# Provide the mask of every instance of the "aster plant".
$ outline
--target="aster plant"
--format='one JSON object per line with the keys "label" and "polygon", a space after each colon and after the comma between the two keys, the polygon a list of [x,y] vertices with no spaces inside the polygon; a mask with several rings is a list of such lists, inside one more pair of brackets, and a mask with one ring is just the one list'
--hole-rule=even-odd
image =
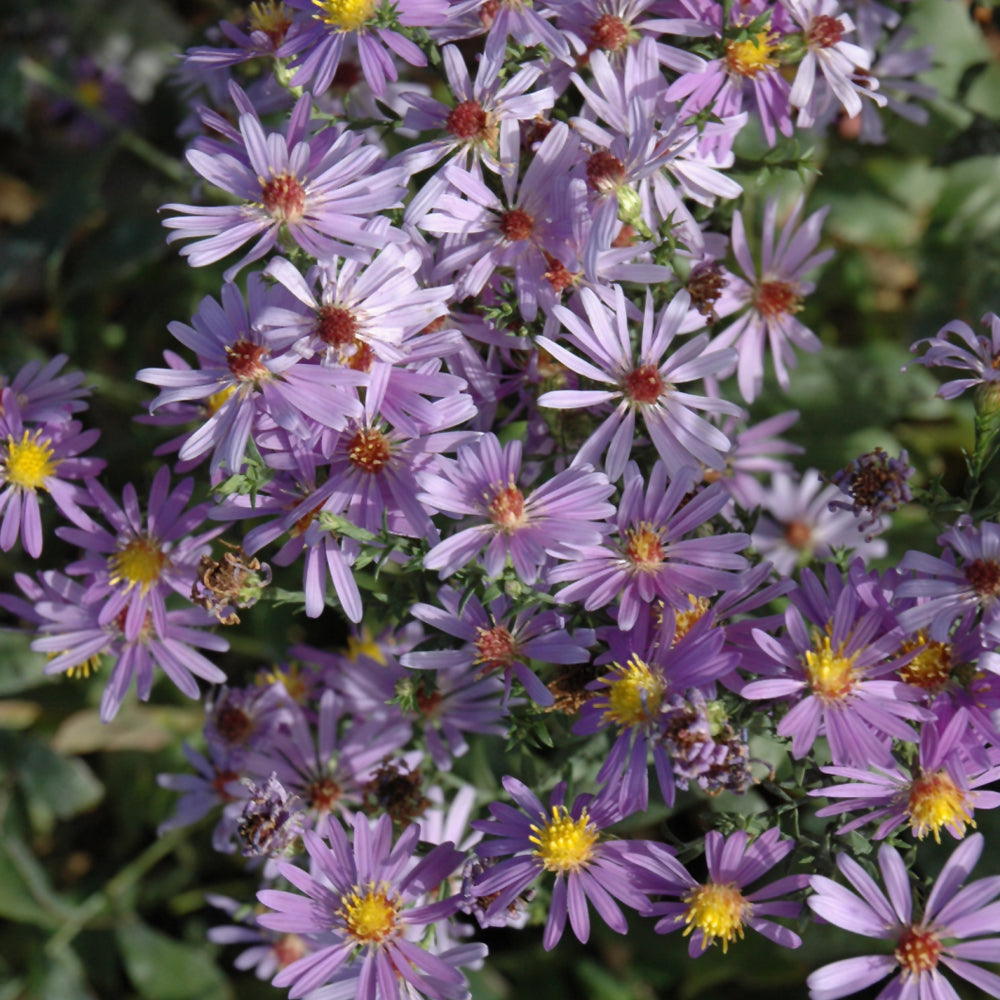
{"label": "aster plant", "polygon": [[[796,463],[799,413],[768,397],[790,389],[799,353],[819,353],[837,318],[812,316],[813,292],[833,254],[817,189],[759,190],[755,170],[805,173],[804,128],[874,135],[873,110],[920,119],[920,108],[882,94],[892,72],[897,96],[928,97],[894,8],[829,0],[599,0],[398,0],[266,0],[183,56],[181,76],[197,95],[187,127],[191,187],[163,206],[166,238],[199,273],[201,302],[165,328],[180,345],[136,374],[154,393],[145,422],[177,433],[123,484],[108,479],[84,420],[89,390],[61,356],[0,375],[0,549],[63,558],[62,566],[19,573],[0,605],[28,629],[45,673],[82,680],[105,665],[98,717],[110,722],[130,698],[151,699],[160,673],[192,699],[209,683],[200,738],[183,749],[189,771],[159,777],[179,797],[161,833],[208,821],[214,850],[246,859],[244,899],[210,896],[227,921],[209,939],[243,948],[236,962],[296,1000],[465,1000],[487,953],[480,929],[538,930],[546,953],[647,922],[658,935],[682,931],[691,958],[727,962],[748,929],[786,949],[817,933],[808,916],[886,943],[893,953],[845,959],[808,976],[813,1000],[833,1000],[893,975],[884,997],[951,999],[945,971],[1000,997],[1000,976],[977,964],[1000,958],[997,878],[965,883],[986,842],[972,827],[999,804],[1000,529],[986,474],[1000,448],[996,389],[1000,319],[987,314],[988,337],[957,319],[917,346],[920,366],[961,372],[938,391],[943,402],[974,390],[977,435],[960,497],[877,445],[838,472]],[[941,522],[937,552],[889,548],[896,511],[923,502]],[[958,845],[926,894],[923,855],[896,850],[916,838],[936,852],[944,831]],[[861,830],[884,843],[872,864]]]}

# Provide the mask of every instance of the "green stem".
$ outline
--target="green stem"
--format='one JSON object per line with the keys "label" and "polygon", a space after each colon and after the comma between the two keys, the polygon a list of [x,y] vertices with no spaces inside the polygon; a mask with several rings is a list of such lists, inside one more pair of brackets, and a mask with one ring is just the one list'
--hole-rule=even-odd
{"label": "green stem", "polygon": [[69,100],[83,113],[87,115],[103,128],[112,133],[120,145],[177,183],[183,182],[186,177],[186,170],[182,162],[162,152],[138,134],[117,121],[101,108],[93,106],[82,100],[72,87],[42,64],[28,57],[23,57],[19,62],[19,69],[23,77]]}
{"label": "green stem", "polygon": [[52,956],[68,948],[77,935],[97,918],[114,910],[115,904],[149,871],[163,858],[171,854],[180,843],[187,839],[190,834],[190,827],[169,832],[152,843],[149,847],[106,883],[104,887],[91,895],[76,907],[59,929],[46,944],[46,951]]}

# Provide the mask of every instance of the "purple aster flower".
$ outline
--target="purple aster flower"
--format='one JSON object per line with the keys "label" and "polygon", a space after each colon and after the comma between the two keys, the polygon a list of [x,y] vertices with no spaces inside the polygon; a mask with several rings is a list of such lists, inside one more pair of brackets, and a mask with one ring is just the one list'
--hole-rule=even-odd
{"label": "purple aster flower", "polygon": [[280,0],[257,0],[250,4],[245,18],[239,25],[225,20],[218,22],[218,32],[231,44],[227,47],[215,46],[202,46],[190,48],[183,55],[184,62],[196,66],[232,66],[258,58],[274,58],[285,49],[286,42],[291,44],[304,25],[295,22],[292,11]]}
{"label": "purple aster flower", "polygon": [[162,836],[167,831],[197,823],[220,805],[222,813],[212,832],[212,848],[219,853],[233,853],[236,849],[236,838],[244,804],[249,796],[249,788],[242,782],[240,773],[233,767],[226,756],[217,756],[214,752],[208,758],[184,742],[181,749],[194,773],[158,774],[157,781],[158,786],[180,794],[174,814],[158,826],[157,833]]}
{"label": "purple aster flower", "polygon": [[292,963],[309,955],[313,949],[313,943],[309,938],[297,934],[269,931],[258,923],[259,914],[245,904],[214,893],[205,893],[205,900],[213,906],[222,910],[239,923],[210,927],[206,933],[208,940],[218,945],[233,945],[245,948],[233,961],[234,968],[241,971],[252,970],[258,979],[271,980],[279,972]]}
{"label": "purple aster flower", "polygon": [[32,649],[51,655],[45,673],[64,673],[82,667],[86,671],[103,656],[114,662],[100,705],[100,719],[107,723],[117,714],[134,679],[139,700],[147,701],[150,696],[155,668],[159,667],[184,694],[191,698],[200,698],[196,676],[212,684],[225,683],[226,674],[199,651],[199,647],[216,653],[228,651],[229,643],[223,638],[201,630],[215,622],[214,617],[197,608],[169,612],[161,610],[157,619],[146,610],[133,635],[128,633],[128,625],[131,609],[119,608],[117,614],[107,618],[104,604],[91,598],[84,587],[54,572],[42,574],[45,593],[36,604],[39,636],[32,641]]}
{"label": "purple aster flower", "polygon": [[829,559],[834,550],[842,548],[865,560],[882,556],[887,550],[886,542],[878,539],[869,539],[858,533],[856,517],[849,511],[832,505],[844,494],[833,484],[825,485],[816,469],[808,469],[800,477],[780,471],[773,472],[771,488],[759,488],[757,499],[761,512],[751,536],[751,543],[756,550],[773,564],[776,574],[789,575],[796,567],[815,559]]}
{"label": "purple aster flower", "polygon": [[135,486],[126,485],[120,507],[95,479],[88,484],[91,497],[110,526],[111,531],[95,523],[88,529],[64,527],[56,530],[60,537],[84,549],[84,556],[67,567],[69,574],[86,576],[85,602],[101,604],[97,622],[103,626],[117,620],[124,613],[119,625],[130,643],[147,627],[149,615],[156,631],[162,634],[166,628],[165,598],[172,590],[189,600],[201,557],[210,552],[205,543],[222,531],[219,527],[193,536],[209,515],[209,504],[200,504],[185,510],[194,490],[194,481],[186,478],[171,491],[169,467],[161,466],[152,481],[145,513],[141,510]]}
{"label": "purple aster flower", "polygon": [[945,559],[916,551],[908,551],[898,565],[902,572],[914,571],[915,576],[902,582],[896,590],[896,596],[924,598],[922,602],[900,612],[899,625],[909,633],[925,627],[931,639],[942,642],[947,640],[953,623],[966,615],[981,615],[982,628],[994,638],[1000,634],[1000,547],[1000,524],[988,521],[975,526],[968,517],[963,517],[937,539],[946,548]]}
{"label": "purple aster flower", "polygon": [[295,71],[289,82],[294,87],[310,86],[314,94],[321,94],[329,88],[342,62],[346,45],[350,40],[356,47],[361,69],[366,81],[376,95],[384,95],[388,81],[398,80],[398,73],[392,56],[398,56],[411,66],[424,67],[427,61],[423,52],[402,29],[432,28],[447,23],[449,16],[449,0],[395,0],[387,23],[385,9],[373,0],[288,0],[289,6],[303,12],[300,16],[308,25],[296,39],[285,46],[282,54],[299,53],[288,68]]}
{"label": "purple aster flower", "polygon": [[[409,173],[416,174],[448,157],[447,162],[468,171],[473,163],[480,164],[496,174],[507,175],[515,173],[520,159],[520,124],[541,116],[552,108],[556,95],[550,86],[526,93],[542,73],[538,66],[522,66],[510,79],[500,80],[501,62],[481,58],[473,82],[458,47],[448,45],[441,48],[441,59],[454,105],[449,107],[429,95],[409,92],[402,95],[409,106],[403,122],[405,127],[423,131],[438,129],[448,133],[445,137],[410,147],[400,154],[399,160]],[[405,218],[407,223],[417,224],[449,188],[445,174],[440,170],[424,182],[407,207]]]}
{"label": "purple aster flower", "polygon": [[643,609],[658,598],[681,611],[687,608],[691,597],[711,596],[732,583],[732,573],[746,570],[748,563],[738,552],[749,545],[749,536],[738,532],[684,539],[721,511],[730,500],[722,485],[714,484],[691,497],[692,476],[681,473],[668,481],[666,467],[658,460],[650,473],[648,489],[638,466],[631,461],[626,468],[622,495],[617,515],[617,546],[589,547],[581,557],[549,573],[551,582],[577,581],[559,591],[556,598],[566,604],[582,599],[587,611],[603,607],[619,596],[618,628],[630,630]]}
{"label": "purple aster flower", "polygon": [[92,502],[85,490],[68,481],[98,475],[107,464],[101,459],[81,457],[80,453],[92,446],[101,434],[97,429],[83,431],[79,422],[63,418],[32,429],[26,428],[12,388],[5,388],[0,395],[0,512],[4,513],[0,533],[0,550],[9,551],[20,536],[25,551],[33,558],[38,558],[44,546],[38,491],[48,492],[60,513],[82,529],[94,527],[92,521],[79,505]]}
{"label": "purple aster flower", "polygon": [[[790,87],[780,72],[779,52],[785,39],[784,31],[776,30],[776,22],[780,20],[780,8],[759,0],[730,8],[730,22],[726,29],[730,36],[723,42],[724,54],[699,66],[686,69],[665,93],[668,100],[682,100],[681,115],[686,118],[708,109],[721,118],[738,115],[747,103],[760,120],[768,144],[774,146],[778,132],[790,137],[793,130],[789,100]],[[769,24],[746,37],[738,37],[739,30],[764,13],[769,6],[775,11]],[[721,8],[713,10],[716,34],[722,34]]]}
{"label": "purple aster flower", "polygon": [[256,237],[254,247],[225,274],[229,281],[242,266],[263,256],[278,246],[279,235],[284,233],[315,258],[356,253],[351,246],[377,249],[400,234],[366,226],[370,215],[400,205],[402,172],[393,168],[376,168],[381,155],[376,147],[364,145],[361,135],[329,127],[310,137],[311,94],[303,94],[293,110],[286,133],[265,133],[256,111],[244,92],[234,84],[230,92],[240,114],[238,135],[219,116],[205,116],[205,123],[234,140],[232,148],[213,140],[203,140],[186,154],[191,167],[210,183],[241,200],[241,204],[206,208],[181,204],[166,204],[161,209],[182,213],[164,220],[164,225],[173,231],[167,241],[196,238],[179,252],[196,268],[218,261]]}
{"label": "purple aster flower", "polygon": [[299,800],[308,826],[323,835],[335,824],[333,813],[350,813],[360,806],[366,785],[380,762],[400,749],[411,736],[411,727],[397,714],[373,713],[364,720],[347,725],[344,702],[328,689],[320,698],[315,725],[304,710],[294,703],[289,704],[289,718],[270,742],[247,752],[242,760],[246,776],[267,780],[272,773],[283,788]]}
{"label": "purple aster flower", "polygon": [[788,369],[796,365],[794,347],[814,354],[822,347],[818,338],[796,318],[805,298],[814,288],[814,284],[803,280],[803,276],[832,257],[833,250],[816,252],[823,221],[829,209],[825,207],[812,214],[799,226],[804,199],[797,201],[780,234],[776,233],[778,205],[777,199],[769,199],[765,208],[759,274],[755,267],[741,211],[734,214],[732,226],[732,249],[745,280],[737,276],[730,277],[719,303],[720,312],[728,313],[747,306],[747,310],[712,341],[711,351],[735,345],[738,356],[736,370],[740,394],[750,403],[759,395],[763,382],[765,355],[769,347],[778,384],[787,391],[789,383]]}
{"label": "purple aster flower", "polygon": [[686,291],[679,292],[654,320],[652,297],[647,293],[638,352],[633,345],[629,329],[629,315],[623,290],[616,284],[610,309],[592,289],[584,288],[579,295],[588,321],[558,305],[552,312],[572,334],[572,342],[591,360],[587,361],[546,337],[539,338],[537,345],[574,372],[611,389],[558,390],[541,395],[539,405],[565,409],[594,406],[620,399],[615,409],[579,449],[575,462],[595,464],[605,452],[605,469],[612,482],[622,477],[634,440],[637,413],[640,417],[670,476],[698,462],[714,469],[722,469],[730,439],[697,414],[696,410],[740,416],[741,408],[724,400],[681,391],[677,385],[711,376],[735,363],[735,351],[708,352],[708,334],[698,335],[667,354],[687,315],[691,298]]}
{"label": "purple aster flower", "polygon": [[802,757],[821,734],[827,735],[834,764],[861,768],[873,763],[888,764],[890,738],[917,743],[917,734],[904,720],[925,720],[930,714],[913,703],[920,695],[907,685],[885,678],[900,665],[899,631],[884,633],[882,612],[865,608],[854,588],[847,585],[840,593],[830,619],[813,623],[811,634],[798,606],[785,609],[785,635],[779,640],[756,628],[752,633],[762,654],[745,665],[770,677],[750,682],[742,689],[742,696],[751,700],[790,698],[794,705],[776,727],[779,735],[792,737],[792,755]]}
{"label": "purple aster flower", "polygon": [[566,210],[565,183],[567,174],[578,157],[579,141],[566,123],[558,122],[546,135],[519,181],[516,174],[503,175],[504,197],[502,201],[475,173],[464,171],[453,163],[443,168],[443,176],[458,193],[441,194],[433,211],[421,218],[420,228],[444,238],[433,277],[449,279],[454,275],[457,299],[478,295],[497,268],[506,267],[514,269],[514,284],[521,316],[529,323],[537,317],[539,289],[552,257],[572,271],[576,265],[569,250],[569,222]]}
{"label": "purple aster flower", "polygon": [[393,847],[391,819],[384,815],[373,825],[360,813],[353,820],[353,844],[338,821],[330,823],[326,840],[308,830],[303,839],[315,874],[309,874],[289,862],[279,862],[279,871],[299,892],[263,890],[257,894],[261,902],[275,912],[260,915],[260,926],[280,932],[322,936],[323,943],[310,955],[287,966],[272,980],[276,987],[290,987],[289,996],[296,1000],[329,981],[344,968],[350,970],[357,1000],[402,1000],[410,987],[433,1000],[445,1000],[463,993],[464,977],[452,964],[422,948],[420,941],[426,928],[458,911],[458,897],[425,903],[426,895],[446,879],[461,864],[462,856],[451,843],[440,844],[419,860],[414,855],[421,828],[415,824],[407,828]]}
{"label": "purple aster flower", "polygon": [[9,388],[16,402],[22,421],[45,423],[65,419],[68,415],[88,409],[85,400],[92,392],[82,385],[86,375],[82,372],[69,372],[58,374],[68,359],[67,355],[59,354],[44,364],[36,360],[27,362],[9,382],[6,376],[0,375],[0,389]]}
{"label": "purple aster flower", "polygon": [[623,810],[645,809],[648,803],[648,763],[651,756],[662,797],[667,805],[673,805],[675,790],[671,758],[664,740],[665,709],[674,694],[683,694],[694,688],[711,690],[716,680],[734,670],[739,654],[724,650],[725,632],[713,627],[710,615],[695,621],[682,635],[677,627],[681,616],[665,617],[660,628],[653,630],[649,617],[640,618],[636,626],[628,630],[599,630],[599,636],[610,648],[597,662],[611,662],[610,670],[586,686],[590,696],[583,704],[578,722],[573,727],[574,734],[587,735],[607,729],[615,735],[612,746],[597,776],[598,781],[617,782]]}
{"label": "purple aster flower", "polygon": [[802,909],[799,903],[775,898],[805,887],[810,879],[808,875],[787,875],[748,893],[744,891],[783,860],[795,846],[792,840],[781,841],[779,828],[771,828],[750,843],[746,831],[738,831],[725,838],[716,831],[710,831],[704,838],[708,877],[702,884],[695,880],[663,844],[646,843],[647,856],[639,861],[642,871],[636,875],[637,885],[647,894],[674,898],[647,905],[646,912],[660,918],[654,928],[659,933],[670,933],[682,928],[685,936],[690,935],[689,956],[699,958],[718,938],[724,953],[735,940],[744,938],[744,925],[783,947],[796,948],[801,945],[801,937],[769,918],[796,918]]}
{"label": "purple aster flower", "polygon": [[538,10],[517,0],[497,0],[496,4],[490,8],[489,19],[486,23],[488,33],[484,49],[484,58],[493,61],[502,61],[506,51],[508,36],[521,45],[542,45],[553,56],[567,61],[572,58],[569,42],[566,36],[549,22],[545,15],[552,16],[548,10]]}
{"label": "purple aster flower", "polygon": [[[937,396],[951,400],[970,388],[985,391],[993,390],[994,385],[1000,381],[1000,317],[993,313],[988,313],[982,317],[982,324],[989,327],[990,336],[977,335],[968,324],[960,320],[953,320],[940,329],[934,337],[915,342],[910,349],[915,352],[925,347],[927,352],[912,362],[930,367],[944,367],[972,372],[972,377],[948,381],[938,389]],[[963,343],[957,344],[947,338],[953,333]]]}
{"label": "purple aster flower", "polygon": [[[161,391],[151,405],[151,411],[183,401],[203,401],[208,419],[186,439],[178,454],[184,462],[212,454],[210,469],[215,474],[223,465],[231,475],[239,471],[256,420],[264,411],[282,428],[303,438],[311,436],[314,421],[324,427],[343,429],[349,418],[361,416],[362,408],[355,389],[367,381],[365,375],[343,367],[304,363],[301,354],[287,348],[301,334],[296,330],[282,335],[257,328],[259,317],[274,300],[261,276],[255,273],[248,282],[247,303],[234,283],[226,283],[221,290],[221,303],[206,295],[189,325],[174,321],[167,326],[176,339],[198,355],[199,369],[151,368],[138,371],[137,379],[160,387]],[[282,291],[281,305],[291,299]]]}
{"label": "purple aster flower", "polygon": [[809,883],[815,894],[807,902],[819,918],[845,930],[894,945],[893,954],[867,955],[835,962],[812,973],[807,980],[812,1000],[834,1000],[855,993],[899,971],[880,995],[927,1000],[954,1000],[955,990],[943,974],[946,968],[988,996],[1000,997],[1000,977],[976,965],[975,961],[992,961],[1000,947],[1000,907],[993,901],[1000,893],[1000,877],[983,878],[963,885],[982,853],[986,840],[977,832],[960,844],[944,865],[924,905],[920,919],[915,914],[905,862],[894,848],[883,844],[877,856],[886,892],[854,860],[841,853],[836,863],[854,891],[823,876],[813,876]]}
{"label": "purple aster flower", "polygon": [[415,277],[422,263],[417,250],[402,251],[390,245],[369,263],[331,258],[309,271],[305,277],[285,258],[274,259],[264,271],[265,277],[276,279],[308,309],[305,313],[268,311],[261,316],[261,323],[280,334],[299,335],[296,350],[305,355],[317,354],[358,371],[369,371],[374,358],[395,364],[407,358],[406,342],[447,314],[447,304],[454,290],[449,285],[421,289]]}
{"label": "purple aster flower", "polygon": [[943,827],[956,839],[964,838],[967,825],[974,826],[974,810],[1000,807],[1000,793],[977,790],[1000,779],[1000,767],[994,766],[981,771],[962,751],[969,724],[964,712],[959,710],[943,727],[928,721],[922,728],[918,764],[911,769],[895,763],[887,769],[865,769],[836,767],[820,768],[824,773],[849,780],[842,784],[810,791],[810,795],[845,800],[817,810],[818,817],[865,809],[863,814],[842,826],[837,832],[843,834],[874,820],[883,820],[874,834],[874,839],[882,839],[905,822],[915,837],[922,839],[930,832],[940,844],[940,832]]}
{"label": "purple aster flower", "polygon": [[577,559],[582,548],[599,542],[602,529],[595,523],[611,515],[615,508],[606,501],[614,489],[606,476],[585,465],[577,465],[558,473],[525,496],[517,482],[521,474],[522,443],[515,439],[502,447],[495,435],[485,434],[474,444],[460,447],[455,463],[438,460],[439,475],[428,472],[421,476],[423,491],[417,498],[423,505],[450,513],[488,519],[488,523],[462,530],[434,546],[423,559],[425,568],[441,571],[441,578],[450,575],[485,549],[483,560],[487,574],[493,578],[502,574],[505,561],[509,558],[518,576],[526,583],[534,583],[547,555],[563,559]]}
{"label": "purple aster flower", "polygon": [[242,845],[242,852],[245,857],[260,857],[271,858],[292,854],[304,830],[301,807],[298,798],[287,791],[272,773],[263,784],[259,785],[251,779],[244,779],[249,795],[242,812],[238,832]]}
{"label": "purple aster flower", "polygon": [[552,694],[530,667],[531,659],[548,664],[574,664],[588,662],[594,639],[593,630],[581,629],[570,635],[565,628],[565,619],[553,611],[542,611],[532,608],[521,610],[511,620],[509,599],[503,594],[484,607],[475,595],[465,596],[449,587],[443,587],[438,593],[441,608],[421,603],[415,604],[409,611],[415,618],[466,643],[462,649],[408,652],[399,660],[410,669],[466,669],[477,665],[481,673],[503,670],[505,684],[505,700],[509,695],[512,678],[516,677],[536,704],[546,708],[554,702]]}
{"label": "purple aster flower", "polygon": [[567,914],[574,934],[582,942],[588,941],[590,929],[589,901],[605,923],[620,934],[627,931],[626,920],[615,899],[637,909],[645,905],[645,897],[634,888],[632,872],[638,850],[632,842],[602,839],[602,830],[623,818],[616,791],[607,785],[596,795],[579,795],[568,808],[565,804],[565,782],[553,788],[548,809],[521,781],[506,775],[501,782],[519,808],[496,802],[490,806],[491,820],[473,822],[472,827],[492,837],[475,846],[476,854],[483,859],[504,859],[486,869],[471,889],[475,895],[493,897],[486,911],[486,919],[505,910],[545,871],[556,875],[542,946],[547,950],[553,949],[563,935]]}
{"label": "purple aster flower", "polygon": [[[884,106],[885,98],[877,92],[878,80],[867,73],[871,65],[871,54],[860,46],[844,40],[844,36],[854,31],[854,24],[849,16],[842,12],[839,0],[780,0],[786,9],[802,30],[807,49],[799,65],[789,96],[789,102],[800,110],[796,121],[799,127],[810,127],[835,100],[840,103],[848,117],[855,117],[862,112],[861,96],[870,97],[877,105]],[[817,83],[817,69],[822,75],[822,80]]]}

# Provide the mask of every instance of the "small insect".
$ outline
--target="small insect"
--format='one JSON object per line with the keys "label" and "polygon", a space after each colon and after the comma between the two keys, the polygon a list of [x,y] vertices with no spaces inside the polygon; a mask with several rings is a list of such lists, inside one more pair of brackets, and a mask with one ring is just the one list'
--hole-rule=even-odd
{"label": "small insect", "polygon": [[231,551],[225,552],[220,562],[207,555],[202,557],[199,564],[199,579],[192,585],[191,600],[215,615],[222,625],[238,624],[240,620],[234,609],[250,607],[257,602],[263,589],[270,583],[271,575],[270,567],[255,558],[249,559],[240,546],[234,546],[224,542]]}

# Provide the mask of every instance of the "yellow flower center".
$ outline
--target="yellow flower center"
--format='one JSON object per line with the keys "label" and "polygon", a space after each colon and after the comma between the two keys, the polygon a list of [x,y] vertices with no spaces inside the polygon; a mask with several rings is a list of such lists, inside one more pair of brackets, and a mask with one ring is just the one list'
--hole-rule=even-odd
{"label": "yellow flower center", "polygon": [[356,663],[361,655],[372,660],[383,666],[388,662],[379,645],[368,629],[364,628],[360,636],[349,636],[346,656],[352,663]]}
{"label": "yellow flower center", "polygon": [[33,491],[44,487],[44,480],[53,474],[59,462],[53,460],[53,450],[48,439],[40,440],[41,430],[35,430],[33,434],[25,430],[21,442],[16,442],[12,436],[7,437],[7,453],[3,463],[2,474],[4,479],[19,487]]}
{"label": "yellow flower center", "polygon": [[946,770],[921,775],[914,780],[910,789],[907,812],[911,829],[918,839],[923,839],[928,832],[932,833],[936,842],[940,844],[940,828],[946,827],[959,838],[964,837],[966,825],[976,826],[972,819],[972,794],[957,787]]}
{"label": "yellow flower center", "polygon": [[920,646],[925,647],[904,666],[899,669],[899,676],[902,681],[930,692],[939,692],[951,678],[952,662],[951,644],[929,640],[922,629],[914,639],[903,642],[900,653],[907,653]]}
{"label": "yellow flower center", "polygon": [[371,18],[375,5],[374,0],[313,0],[320,13],[314,15],[332,28],[344,31],[357,31]]}
{"label": "yellow flower center", "polygon": [[763,72],[776,68],[778,64],[774,54],[778,47],[776,34],[764,30],[743,41],[728,40],[725,49],[725,59],[728,70],[734,74],[752,78]]}
{"label": "yellow flower center", "polygon": [[849,657],[843,655],[843,649],[840,645],[836,651],[832,650],[829,636],[824,636],[815,649],[804,652],[807,679],[813,691],[821,700],[830,702],[845,699],[851,694],[856,684],[857,674],[854,668],[857,653]]}
{"label": "yellow flower center", "polygon": [[396,928],[396,920],[399,910],[399,900],[389,898],[389,887],[384,884],[377,885],[372,882],[366,887],[355,886],[350,893],[341,898],[341,907],[336,913],[343,919],[349,934],[361,945],[379,944],[392,935]]}
{"label": "yellow flower center", "polygon": [[662,677],[650,670],[649,666],[634,654],[632,658],[626,665],[612,664],[612,674],[605,676],[608,684],[604,697],[595,701],[595,707],[604,709],[604,722],[613,722],[621,726],[634,726],[655,720],[660,710],[666,686]]}
{"label": "yellow flower center", "polygon": [[662,543],[661,530],[654,527],[647,522],[643,522],[634,528],[630,528],[627,532],[624,552],[626,557],[638,571],[655,571],[663,564],[665,555]]}
{"label": "yellow flower center", "polygon": [[673,642],[678,643],[704,615],[710,609],[710,602],[708,598],[688,595],[689,609],[684,611],[675,611],[675,628]]}
{"label": "yellow flower center", "polygon": [[144,593],[150,589],[151,585],[158,581],[165,566],[169,565],[169,560],[156,541],[146,536],[137,536],[128,542],[108,559],[108,567],[112,586],[126,581],[128,587],[139,585]]}
{"label": "yellow flower center", "polygon": [[270,669],[262,669],[255,680],[259,686],[268,686],[280,682],[293,700],[300,704],[305,704],[309,691],[306,674],[296,662],[288,665],[275,665]]}
{"label": "yellow flower center", "polygon": [[252,2],[249,7],[248,14],[248,26],[251,31],[260,31],[267,35],[275,45],[279,44],[291,26],[292,22],[291,14],[280,0],[262,0],[262,2]]}
{"label": "yellow flower center", "polygon": [[236,385],[229,385],[217,392],[210,395],[204,402],[205,415],[209,417],[213,416],[224,404],[236,390]]}
{"label": "yellow flower center", "polygon": [[687,926],[683,933],[687,935],[697,928],[703,932],[703,949],[714,943],[715,938],[721,938],[723,953],[727,951],[728,945],[737,938],[743,939],[743,921],[749,914],[752,905],[746,901],[735,884],[718,884],[710,882],[690,890],[681,900],[689,905],[683,918]]}
{"label": "yellow flower center", "polygon": [[533,853],[542,860],[544,868],[548,871],[559,872],[575,871],[589,862],[593,854],[593,847],[599,836],[597,829],[590,823],[587,809],[583,810],[579,819],[574,820],[569,814],[565,806],[552,806],[552,819],[542,826],[531,824],[533,836],[528,839],[538,847]]}

